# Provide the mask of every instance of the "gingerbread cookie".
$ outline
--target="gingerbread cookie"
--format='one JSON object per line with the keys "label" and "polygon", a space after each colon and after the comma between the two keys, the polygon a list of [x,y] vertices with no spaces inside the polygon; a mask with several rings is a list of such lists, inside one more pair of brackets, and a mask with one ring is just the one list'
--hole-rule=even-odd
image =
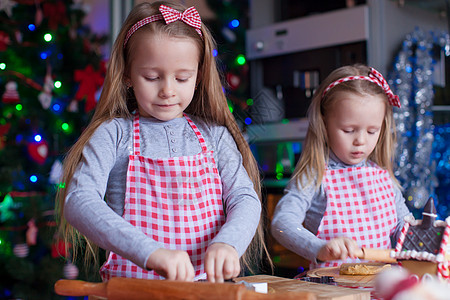
{"label": "gingerbread cookie", "polygon": [[340,266],[339,273],[341,275],[373,275],[377,274],[383,270],[390,268],[391,266],[390,264],[376,263],[345,263]]}

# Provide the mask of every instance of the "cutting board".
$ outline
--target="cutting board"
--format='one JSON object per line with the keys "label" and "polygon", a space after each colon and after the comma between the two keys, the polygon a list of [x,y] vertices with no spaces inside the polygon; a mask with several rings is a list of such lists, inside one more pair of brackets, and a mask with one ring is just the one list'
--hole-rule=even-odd
{"label": "cutting board", "polygon": [[337,284],[341,286],[356,287],[374,287],[375,275],[339,275],[339,267],[326,267],[324,268],[313,269],[307,272],[307,276],[313,277],[332,276]]}
{"label": "cutting board", "polygon": [[297,292],[306,291],[311,292],[315,294],[318,300],[370,300],[370,291],[356,288],[349,288],[338,286],[314,283],[298,280],[266,275],[257,275],[253,276],[242,277],[234,279],[235,282],[243,280],[250,282],[268,282],[268,293],[284,292],[289,291],[299,291]]}

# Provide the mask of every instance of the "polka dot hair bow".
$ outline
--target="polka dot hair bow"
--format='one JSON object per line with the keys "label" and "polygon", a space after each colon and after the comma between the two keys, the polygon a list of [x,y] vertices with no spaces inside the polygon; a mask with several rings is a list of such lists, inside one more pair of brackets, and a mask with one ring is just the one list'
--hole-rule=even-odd
{"label": "polka dot hair bow", "polygon": [[200,16],[194,6],[190,7],[183,12],[180,12],[170,7],[163,5],[161,5],[159,9],[164,18],[167,25],[175,21],[180,20],[194,28],[195,28],[198,33],[202,36],[201,30],[201,20]]}
{"label": "polka dot hair bow", "polygon": [[201,20],[200,16],[195,7],[191,7],[187,9],[183,12],[180,12],[170,7],[163,5],[161,5],[159,9],[162,14],[154,15],[150,16],[143,19],[134,24],[128,31],[126,36],[124,40],[124,48],[130,38],[138,29],[147,24],[160,20],[164,20],[167,25],[175,21],[180,20],[192,27],[202,36],[201,30]]}
{"label": "polka dot hair bow", "polygon": [[338,84],[349,81],[354,80],[366,80],[374,83],[381,87],[387,96],[389,102],[392,106],[401,107],[399,97],[393,93],[388,84],[382,75],[382,74],[373,68],[370,68],[369,76],[352,76],[341,78],[331,83],[324,91],[322,97],[324,97],[328,91]]}

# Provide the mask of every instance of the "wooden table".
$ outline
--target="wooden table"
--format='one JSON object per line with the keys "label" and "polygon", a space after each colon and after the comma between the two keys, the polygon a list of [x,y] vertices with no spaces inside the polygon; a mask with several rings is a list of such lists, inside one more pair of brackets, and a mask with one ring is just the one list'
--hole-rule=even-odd
{"label": "wooden table", "polygon": [[254,275],[256,276],[241,277],[233,280],[237,282],[243,280],[247,282],[268,282],[268,293],[273,293],[291,291],[303,292],[307,291],[315,294],[318,300],[370,300],[370,290],[359,288],[350,288],[332,285],[321,284],[293,279],[279,277],[266,275]]}
{"label": "wooden table", "polygon": [[[370,291],[366,289],[356,288],[350,288],[334,285],[321,284],[312,282],[266,275],[257,275],[253,276],[241,277],[234,279],[235,283],[243,280],[250,283],[260,282],[268,284],[268,295],[270,299],[275,299],[286,300],[286,298],[290,292],[308,292],[313,294],[317,300],[370,300]],[[107,299],[93,296],[89,296],[88,300],[105,300]],[[195,295],[189,292],[186,285],[184,291],[189,294],[190,299],[195,299]],[[173,287],[179,287],[182,283],[173,282]],[[262,299],[266,298],[262,294],[258,294],[264,297],[250,297],[253,299]],[[121,291],[127,287],[132,288],[127,283],[121,290]],[[139,299],[141,299],[146,294],[139,294]],[[197,285],[197,290],[199,284],[202,285],[203,283],[192,283]],[[155,291],[152,286],[150,290],[147,288],[148,291]],[[280,294],[279,299],[275,294]],[[214,294],[218,291],[210,291]],[[154,284],[149,281],[150,286]],[[205,292],[207,288],[205,282]],[[229,285],[232,283],[223,283]],[[117,297],[119,295],[113,294]],[[177,299],[180,299],[177,295]]]}

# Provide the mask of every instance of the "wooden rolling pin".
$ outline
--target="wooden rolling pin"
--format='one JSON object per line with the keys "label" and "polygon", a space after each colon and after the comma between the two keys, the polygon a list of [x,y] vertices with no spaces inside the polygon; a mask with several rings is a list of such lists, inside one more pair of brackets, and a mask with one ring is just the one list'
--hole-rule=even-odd
{"label": "wooden rolling pin", "polygon": [[365,248],[361,248],[358,254],[357,255],[358,258],[370,261],[374,261],[388,263],[397,263],[397,260],[391,257],[390,256],[391,249],[377,249]]}
{"label": "wooden rolling pin", "polygon": [[184,282],[164,280],[154,280],[113,277],[108,282],[98,283],[94,283],[78,280],[60,280],[56,282],[54,287],[56,294],[63,296],[94,296],[106,298],[109,300],[121,300],[126,299],[130,300],[157,299],[225,299],[271,300],[279,299],[286,300],[316,300],[315,294],[308,292],[287,292],[263,294],[248,290],[243,284],[225,283],[193,282]]}
{"label": "wooden rolling pin", "polygon": [[[390,257],[390,253],[395,249],[377,249],[365,248],[361,248],[357,254],[357,257],[361,259],[372,261],[382,262],[387,263],[397,263],[398,261],[394,258]],[[450,253],[446,253],[444,258],[448,261],[450,261]]]}

